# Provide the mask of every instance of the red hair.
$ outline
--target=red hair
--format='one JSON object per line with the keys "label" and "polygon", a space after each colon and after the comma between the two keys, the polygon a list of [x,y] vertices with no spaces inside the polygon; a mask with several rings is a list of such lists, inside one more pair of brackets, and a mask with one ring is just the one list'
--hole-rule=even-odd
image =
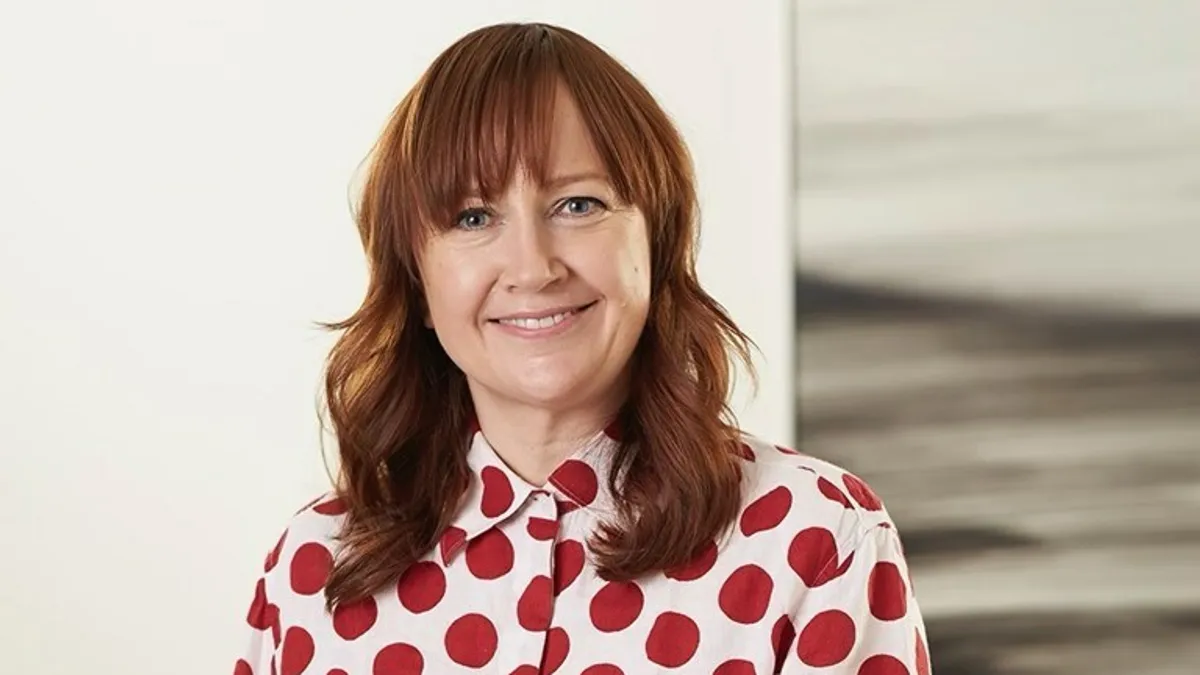
{"label": "red hair", "polygon": [[355,219],[370,266],[365,300],[350,318],[326,326],[342,332],[327,362],[325,395],[340,458],[337,491],[347,507],[339,555],[325,590],[329,607],[376,593],[432,548],[456,516],[471,479],[466,459],[473,410],[464,376],[424,324],[423,294],[416,253],[430,229],[443,226],[471,191],[490,197],[503,190],[519,167],[543,179],[556,88],[562,86],[574,98],[619,198],[644,213],[651,245],[651,296],[648,320],[633,356],[632,390],[618,417],[621,444],[614,456],[611,488],[620,507],[616,521],[602,525],[589,543],[602,578],[626,579],[685,563],[733,522],[740,505],[740,464],[732,451],[740,435],[727,404],[735,357],[752,370],[749,339],[697,281],[698,210],[691,159],[670,119],[640,82],[602,49],[572,31],[542,24],[502,24],[479,29],[464,36],[442,53],[398,105],[372,152]]}

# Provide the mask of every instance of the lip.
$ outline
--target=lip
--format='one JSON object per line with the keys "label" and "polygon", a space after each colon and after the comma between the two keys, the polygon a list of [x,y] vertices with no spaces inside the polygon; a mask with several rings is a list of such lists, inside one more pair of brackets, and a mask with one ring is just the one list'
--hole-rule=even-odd
{"label": "lip", "polygon": [[[488,325],[508,335],[520,338],[533,339],[553,337],[564,333],[574,327],[599,301],[593,301],[582,305],[566,306],[552,309],[515,313],[488,320]],[[564,315],[561,320],[546,326],[538,325],[522,325],[512,321],[523,320],[543,320],[560,314]]]}
{"label": "lip", "polygon": [[514,313],[489,319],[490,322],[496,323],[501,321],[521,319],[541,319],[554,316],[558,314],[573,312],[579,313],[589,308],[598,301],[592,301],[587,303],[575,305],[564,305],[559,307],[542,310],[519,312]]}

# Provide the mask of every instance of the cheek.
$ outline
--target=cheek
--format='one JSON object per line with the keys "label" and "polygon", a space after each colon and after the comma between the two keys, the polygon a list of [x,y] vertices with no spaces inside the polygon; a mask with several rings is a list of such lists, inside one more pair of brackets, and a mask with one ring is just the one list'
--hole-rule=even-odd
{"label": "cheek", "polygon": [[626,249],[625,263],[623,267],[623,281],[631,300],[645,304],[649,301],[651,281],[651,257],[648,239],[644,225],[640,228],[635,230],[630,234]]}
{"label": "cheek", "polygon": [[487,285],[481,281],[481,277],[471,265],[457,264],[451,260],[435,258],[430,260],[423,270],[423,277],[427,314],[431,322],[437,325],[439,329],[448,329],[453,324],[461,323],[465,317],[474,317],[487,291]]}
{"label": "cheek", "polygon": [[603,243],[592,241],[578,251],[568,263],[586,284],[598,290],[622,308],[633,310],[648,301],[650,287],[649,258],[646,252],[622,236],[613,238]]}
{"label": "cheek", "polygon": [[640,258],[630,258],[624,268],[621,277],[621,283],[624,289],[626,300],[638,306],[645,306],[649,303],[651,281],[649,270],[649,260]]}

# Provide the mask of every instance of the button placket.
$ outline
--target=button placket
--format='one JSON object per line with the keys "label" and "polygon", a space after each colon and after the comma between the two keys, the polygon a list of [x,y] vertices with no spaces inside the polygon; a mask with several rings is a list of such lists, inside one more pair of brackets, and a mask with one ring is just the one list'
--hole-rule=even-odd
{"label": "button placket", "polygon": [[516,670],[523,666],[535,669],[539,667],[554,612],[553,549],[557,537],[558,521],[553,497],[542,489],[531,493],[523,511],[510,523],[513,540],[520,552],[518,556],[519,569],[513,579],[512,592],[515,601],[508,626],[503,629],[506,634],[502,641],[504,672],[525,672]]}

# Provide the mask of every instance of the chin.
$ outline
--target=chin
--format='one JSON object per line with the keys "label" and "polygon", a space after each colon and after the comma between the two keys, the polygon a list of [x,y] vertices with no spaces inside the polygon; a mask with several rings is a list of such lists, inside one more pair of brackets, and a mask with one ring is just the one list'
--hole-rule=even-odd
{"label": "chin", "polygon": [[530,405],[549,409],[574,407],[589,399],[596,397],[599,392],[604,390],[605,373],[585,368],[552,368],[544,367],[512,374],[503,388],[511,399]]}
{"label": "chin", "polygon": [[539,362],[529,362],[516,369],[494,370],[486,381],[478,382],[500,398],[526,406],[555,410],[580,407],[591,401],[602,398],[615,384],[613,374],[601,363],[576,362],[566,363],[545,358]]}
{"label": "chin", "polygon": [[577,401],[587,396],[587,382],[572,380],[560,381],[551,381],[523,382],[513,388],[512,397],[528,404],[549,409],[570,406]]}

